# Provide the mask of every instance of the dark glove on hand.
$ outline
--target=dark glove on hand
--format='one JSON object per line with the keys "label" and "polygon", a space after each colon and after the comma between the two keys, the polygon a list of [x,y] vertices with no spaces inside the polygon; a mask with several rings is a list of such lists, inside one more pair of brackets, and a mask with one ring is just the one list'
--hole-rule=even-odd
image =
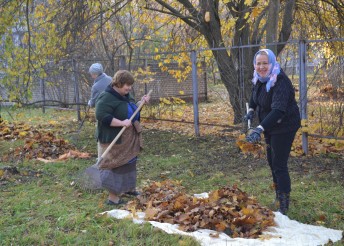
{"label": "dark glove on hand", "polygon": [[252,130],[250,134],[247,137],[246,135],[246,140],[251,143],[259,143],[261,139],[261,133],[264,131],[260,128],[256,127],[256,128]]}
{"label": "dark glove on hand", "polygon": [[255,110],[251,110],[244,116],[244,120],[246,121],[251,120],[252,121],[254,117],[255,112],[253,111]]}

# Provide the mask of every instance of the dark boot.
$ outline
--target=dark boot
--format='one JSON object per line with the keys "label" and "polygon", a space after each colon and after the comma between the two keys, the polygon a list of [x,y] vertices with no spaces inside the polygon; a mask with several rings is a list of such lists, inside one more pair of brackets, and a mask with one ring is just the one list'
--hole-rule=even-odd
{"label": "dark boot", "polygon": [[278,211],[285,215],[286,215],[287,212],[289,208],[289,202],[290,194],[288,193],[281,193],[283,192],[279,193],[279,201],[280,205]]}

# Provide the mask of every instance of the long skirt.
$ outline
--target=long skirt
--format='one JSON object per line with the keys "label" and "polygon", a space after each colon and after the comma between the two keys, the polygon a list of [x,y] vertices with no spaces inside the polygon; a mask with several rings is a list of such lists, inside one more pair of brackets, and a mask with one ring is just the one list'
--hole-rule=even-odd
{"label": "long skirt", "polygon": [[[100,169],[100,174],[101,186],[106,189],[110,192],[119,195],[126,192],[135,190],[136,186],[137,171],[136,170],[136,157],[135,159],[126,164],[116,168],[112,169]],[[103,153],[106,149],[109,144],[100,144],[98,141],[98,158],[100,158]]]}

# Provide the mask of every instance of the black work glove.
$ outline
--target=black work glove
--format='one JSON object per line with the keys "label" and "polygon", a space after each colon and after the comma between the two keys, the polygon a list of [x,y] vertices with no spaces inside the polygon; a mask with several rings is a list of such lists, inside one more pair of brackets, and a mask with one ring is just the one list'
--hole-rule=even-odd
{"label": "black work glove", "polygon": [[254,110],[250,110],[244,117],[245,122],[246,121],[251,120],[251,122],[252,122],[255,115],[255,114]]}
{"label": "black work glove", "polygon": [[253,129],[247,137],[246,135],[246,140],[251,143],[259,143],[261,139],[261,133],[264,131],[260,128],[257,127]]}

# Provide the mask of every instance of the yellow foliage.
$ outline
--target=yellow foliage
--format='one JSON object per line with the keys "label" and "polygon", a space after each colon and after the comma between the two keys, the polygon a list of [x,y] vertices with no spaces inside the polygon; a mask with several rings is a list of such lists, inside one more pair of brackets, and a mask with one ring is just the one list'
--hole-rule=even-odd
{"label": "yellow foliage", "polygon": [[171,101],[166,98],[160,98],[160,102],[164,104],[170,105],[171,103]]}
{"label": "yellow foliage", "polygon": [[23,137],[27,135],[28,133],[29,132],[21,131],[23,132],[19,132],[19,136]]}

